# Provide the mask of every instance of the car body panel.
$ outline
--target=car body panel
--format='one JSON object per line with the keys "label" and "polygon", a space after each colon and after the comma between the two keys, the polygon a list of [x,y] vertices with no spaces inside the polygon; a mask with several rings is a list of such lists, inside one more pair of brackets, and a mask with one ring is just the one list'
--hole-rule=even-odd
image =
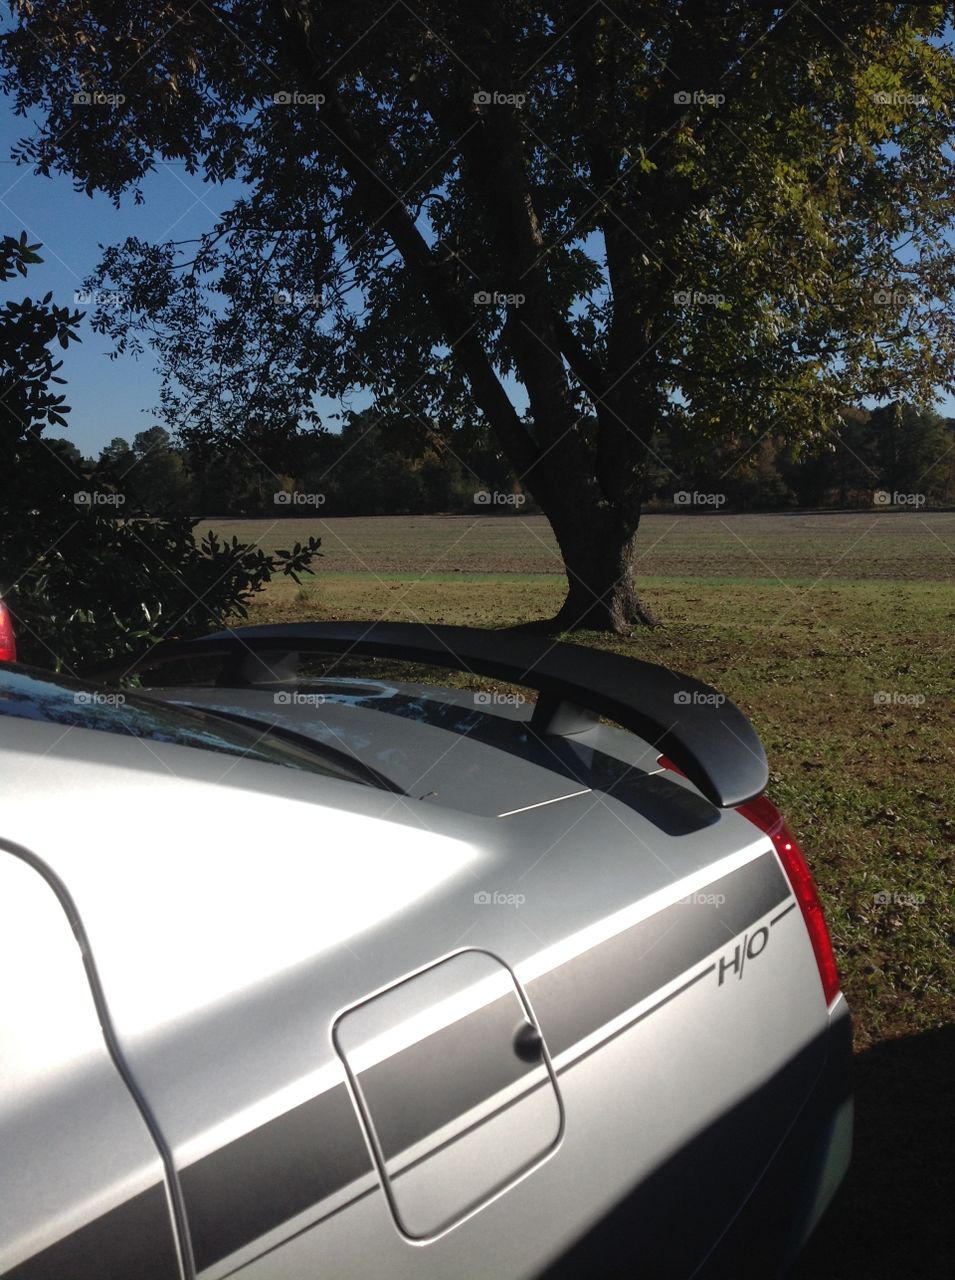
{"label": "car body panel", "polygon": [[[673,1227],[673,1199],[693,1184],[700,1198],[655,1275],[693,1275],[757,1190],[800,1115],[827,1080],[836,1007],[827,1008],[806,926],[770,838],[734,809],[718,809],[684,778],[660,767],[653,745],[606,724],[547,742],[529,728],[529,704],[475,704],[473,693],[387,683],[337,681],[324,702],[276,701],[277,688],[162,690],[143,696],[224,709],[314,740],[391,778],[393,791],[298,767],[299,748],[275,755],[294,767],[149,737],[33,718],[0,718],[0,776],[4,790],[3,836],[23,843],[68,892],[94,962],[121,1072],[168,1153],[171,1199],[181,1206],[185,1269],[206,1278],[396,1275],[534,1277],[594,1235],[617,1207],[635,1197],[641,1249]],[[844,1143],[833,1111],[813,1124],[820,1171],[799,1222],[816,1216],[838,1178]],[[49,798],[68,797],[69,825]],[[745,1135],[727,1122],[746,1115]]]}
{"label": "car body panel", "polygon": [[[330,1030],[346,1007],[461,948],[481,948],[502,959],[518,976],[552,1055],[567,1109],[567,1128],[557,1151],[474,1218],[448,1232],[485,1234],[537,1211],[542,1182],[570,1239],[684,1140],[774,1071],[826,1028],[827,1014],[799,911],[785,913],[789,891],[767,838],[732,811],[669,836],[644,812],[638,786],[620,798],[591,792],[522,810],[502,820],[165,742],[141,742],[74,728],[55,761],[44,753],[59,730],[26,720],[8,724],[6,776],[18,788],[15,835],[29,832],[35,847],[70,887],[96,954],[121,1049],[173,1152],[192,1232],[198,1270],[215,1276],[295,1235],[310,1221],[373,1212],[392,1269],[407,1249],[435,1274],[452,1274],[440,1239],[424,1253],[395,1231]],[[238,1157],[273,1142],[296,1110],[312,1145],[311,1166],[329,1165],[297,1189],[287,1167],[276,1198],[268,1162]],[[80,839],[65,844],[61,820],[45,802],[44,774],[70,787]],[[508,1263],[513,1275],[544,1264],[556,1241],[533,1236]],[[569,1136],[603,1154],[582,1195]],[[739,949],[761,929],[773,930],[769,956],[756,956],[737,978]],[[687,789],[681,779],[655,775],[635,780],[676,795]],[[635,1108],[606,1105],[639,1080],[641,1096]],[[211,1159],[223,1190],[210,1198],[203,1162]],[[298,1209],[310,1180],[330,1193]],[[309,1169],[308,1143],[290,1167]],[[274,1221],[266,1223],[255,1209],[271,1201]]]}
{"label": "car body panel", "polygon": [[[0,842],[0,970],[5,974],[0,1005],[0,1147],[6,1172],[0,1202],[0,1268],[18,1280],[85,1274],[81,1253],[94,1265],[88,1274],[141,1276],[146,1280],[173,1280],[180,1275],[174,1228],[160,1155],[142,1116],[108,1052],[79,944],[64,904],[42,866],[26,849]],[[73,1240],[67,1253],[57,1249],[63,1239]]]}
{"label": "car body panel", "polygon": [[[517,695],[484,694],[396,682],[378,684],[338,679],[329,690],[324,681],[291,690],[279,683],[240,690],[176,687],[153,692],[164,702],[249,716],[290,729],[371,764],[403,790],[434,805],[492,817],[590,790],[631,784],[638,774],[659,772],[658,751],[639,738],[609,725],[564,738],[543,739],[529,731],[532,702]],[[475,701],[483,696],[496,702]]]}

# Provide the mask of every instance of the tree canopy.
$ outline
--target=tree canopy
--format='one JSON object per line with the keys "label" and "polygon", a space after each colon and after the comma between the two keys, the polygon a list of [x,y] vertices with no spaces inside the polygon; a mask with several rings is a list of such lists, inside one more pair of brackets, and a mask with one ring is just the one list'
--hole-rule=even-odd
{"label": "tree canopy", "polygon": [[745,452],[782,426],[794,451],[838,438],[843,406],[869,397],[931,404],[939,389],[955,390],[952,116],[955,76],[948,4],[841,3],[783,6],[707,0],[623,0],[614,6],[493,0],[461,4],[230,0],[184,8],[158,0],[16,0],[17,27],[2,42],[5,86],[40,123],[16,153],[42,173],[69,172],[80,189],[121,198],[161,161],[181,162],[213,183],[239,179],[243,190],[199,243],[127,241],[107,249],[93,287],[106,291],[95,321],[124,351],[153,345],[165,374],[163,420],[192,438],[240,441],[269,422],[275,438],[319,423],[315,397],[367,392],[381,421],[407,423],[453,450],[458,435],[485,421],[513,469],[550,519],[567,567],[570,594],[556,625],[623,627],[648,616],[633,588],[634,538],[651,476],[667,463],[658,442],[680,436],[688,458]]}

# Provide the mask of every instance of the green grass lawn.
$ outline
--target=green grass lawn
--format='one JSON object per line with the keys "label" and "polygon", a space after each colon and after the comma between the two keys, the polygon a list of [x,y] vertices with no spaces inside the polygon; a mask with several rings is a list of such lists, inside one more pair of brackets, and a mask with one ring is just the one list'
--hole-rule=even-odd
{"label": "green grass lawn", "polygon": [[[662,626],[624,639],[584,633],[578,641],[665,664],[714,684],[751,716],[765,744],[772,772],[770,791],[805,846],[824,902],[856,1028],[857,1153],[847,1184],[799,1268],[799,1280],[890,1280],[904,1274],[937,1275],[947,1208],[941,1171],[950,1159],[941,1118],[950,1112],[953,969],[951,941],[955,798],[955,719],[953,715],[955,607],[955,515],[865,514],[841,516],[651,517],[642,528],[641,588]],[[564,592],[547,526],[508,519],[459,520],[409,520],[297,522],[322,535],[327,556],[300,588],[287,580],[273,584],[251,608],[249,622],[356,618],[505,626],[554,613]],[[263,545],[289,545],[292,523],[246,522],[222,532],[262,535]]]}

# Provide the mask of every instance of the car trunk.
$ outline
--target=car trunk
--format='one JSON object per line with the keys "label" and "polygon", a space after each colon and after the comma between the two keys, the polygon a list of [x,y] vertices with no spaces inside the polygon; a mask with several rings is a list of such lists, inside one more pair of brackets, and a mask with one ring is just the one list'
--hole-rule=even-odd
{"label": "car trunk", "polygon": [[[408,797],[153,741],[148,771],[129,741],[75,729],[55,765],[71,789],[71,838],[43,797],[43,726],[20,721],[12,732],[36,758],[12,757],[25,787],[10,837],[24,837],[69,887],[90,938],[123,1053],[166,1138],[179,1171],[198,1269],[214,1277],[255,1261],[254,1276],[354,1272],[354,1239],[363,1239],[363,1274],[464,1277],[463,1258],[481,1258],[487,1274],[533,1275],[642,1183],[663,1203],[683,1155],[740,1107],[759,1119],[699,1167],[701,1212],[653,1275],[687,1274],[769,1161],[823,1065],[828,1014],[807,934],[770,840],[736,812],[717,810],[677,775],[660,773],[648,745],[608,729],[593,729],[548,771],[544,757],[521,760],[511,714],[478,736],[426,721],[411,760],[376,744],[377,766],[425,770]],[[538,1058],[503,1076],[521,1034],[542,1039]],[[484,957],[482,971],[467,975],[460,956]],[[647,1199],[646,1245],[651,1248],[655,1212]],[[370,727],[354,719],[351,747]]]}

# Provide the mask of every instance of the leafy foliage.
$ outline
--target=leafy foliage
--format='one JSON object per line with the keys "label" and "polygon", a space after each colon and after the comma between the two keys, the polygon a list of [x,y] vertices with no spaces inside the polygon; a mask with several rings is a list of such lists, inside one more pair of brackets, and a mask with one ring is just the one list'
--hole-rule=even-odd
{"label": "leafy foliage", "polygon": [[[22,434],[25,424],[66,426],[65,396],[55,394],[49,384],[63,384],[63,379],[56,375],[62,364],[50,349],[53,343],[64,349],[79,337],[75,332],[82,313],[51,304],[52,295],[48,293],[40,300],[6,300],[0,310],[0,446],[8,445]],[[5,235],[0,243],[0,281],[6,282],[18,276],[26,276],[29,266],[41,261],[36,252],[40,245],[28,243],[25,231],[18,239]]]}
{"label": "leafy foliage", "polygon": [[[65,425],[69,407],[47,387],[59,366],[49,349],[54,340],[66,348],[82,315],[54,306],[49,295],[40,300],[7,301],[0,311],[0,346],[2,390],[0,428],[0,588],[15,617],[20,660],[36,665],[76,671],[145,647],[166,635],[202,634],[234,611],[242,614],[256,591],[280,571],[298,580],[318,551],[319,538],[272,556],[234,539],[224,544],[210,533],[198,545],[192,533],[195,522],[183,516],[145,520],[123,518],[125,495],[114,486],[89,482],[79,452],[66,441],[43,437],[46,424]],[[0,246],[0,275],[7,282],[39,260],[36,246],[6,236]],[[144,458],[156,441],[146,433],[136,439]]]}

